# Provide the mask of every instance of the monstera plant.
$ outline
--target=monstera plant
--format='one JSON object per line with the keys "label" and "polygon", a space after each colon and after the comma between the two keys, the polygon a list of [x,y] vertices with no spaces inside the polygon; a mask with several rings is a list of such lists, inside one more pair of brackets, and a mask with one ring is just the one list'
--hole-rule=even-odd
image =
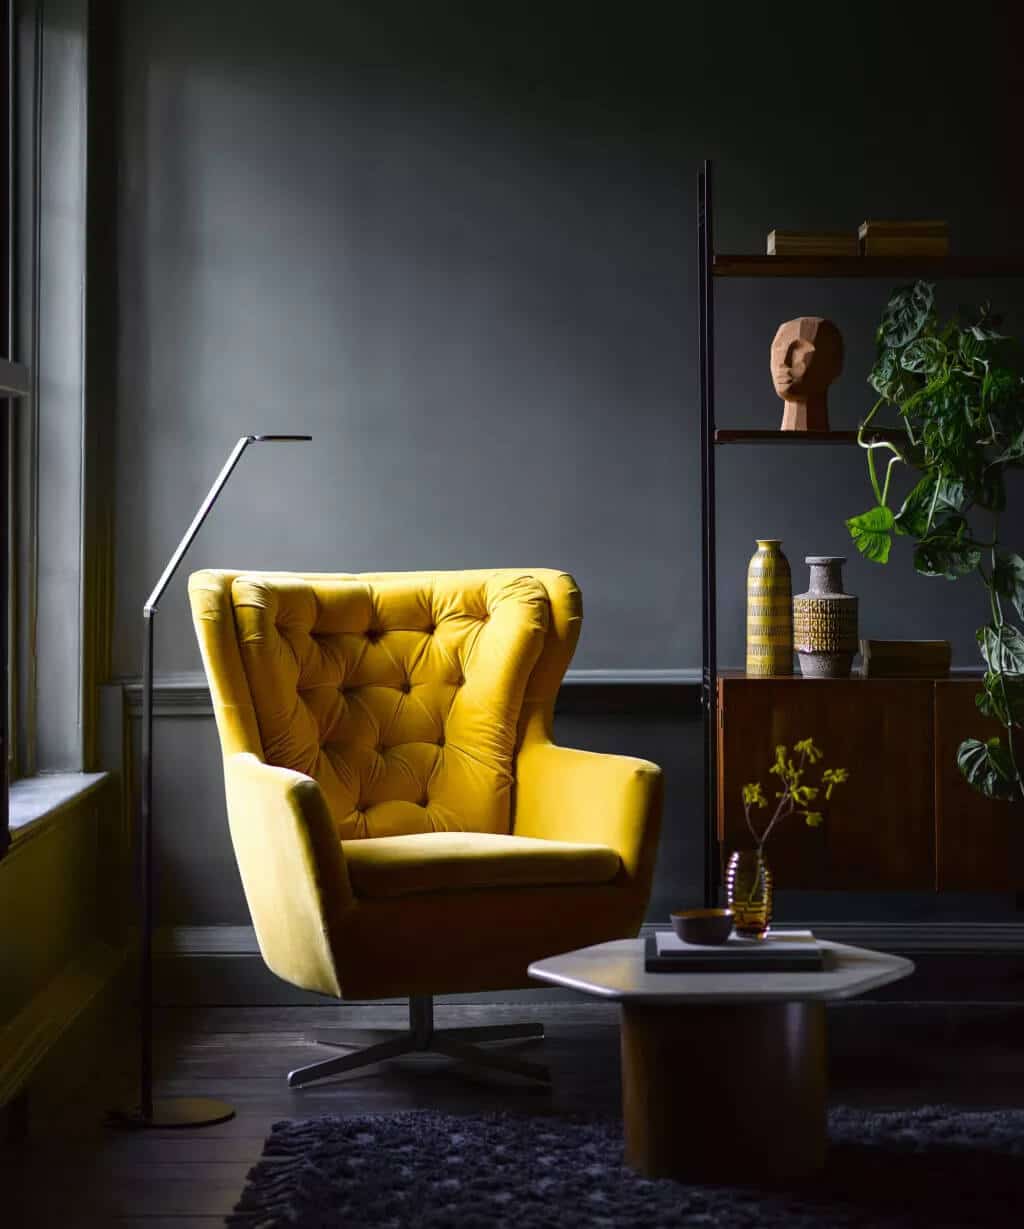
{"label": "monstera plant", "polygon": [[[999,533],[1007,518],[1007,475],[1024,467],[1024,381],[1018,344],[1002,334],[987,305],[944,322],[935,313],[933,285],[921,282],[894,291],[877,330],[877,359],[868,379],[879,398],[859,430],[858,441],[865,450],[875,506],[846,522],[856,546],[870,561],[887,563],[894,534],[914,539],[914,568],[923,575],[954,580],[976,576],[987,593],[987,621],[976,634],[986,673],[976,701],[980,713],[997,720],[1005,730],[1002,737],[966,739],[958,748],[958,766],[971,785],[989,798],[1024,800],[1020,747],[1024,708],[1024,559],[1004,544]],[[916,472],[917,480],[899,506],[892,499],[892,477],[899,465]],[[901,430],[882,437],[871,429],[881,408],[892,406],[901,419]]]}

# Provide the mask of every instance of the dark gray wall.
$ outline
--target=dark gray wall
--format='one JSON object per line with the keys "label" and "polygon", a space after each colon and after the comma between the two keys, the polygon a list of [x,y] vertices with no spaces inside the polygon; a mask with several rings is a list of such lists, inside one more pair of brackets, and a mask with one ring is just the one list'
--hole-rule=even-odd
{"label": "dark gray wall", "polygon": [[[314,446],[252,451],[203,532],[192,564],[353,570],[528,563],[569,568],[584,588],[586,617],[578,667],[691,667],[699,662],[698,407],[695,362],[695,177],[702,157],[717,159],[719,249],[761,251],[771,226],[855,226],[865,216],[946,216],[960,252],[1002,252],[1020,217],[1008,134],[1019,108],[1001,5],[977,3],[956,27],[936,20],[930,4],[830,4],[798,19],[755,4],[524,4],[142,0],[121,6],[118,246],[117,674],[138,673],[141,601],[232,441],[248,430],[312,431]],[[803,555],[847,550],[843,519],[871,502],[860,457],[840,449],[720,452],[722,663],[741,661],[744,569],[756,536],[781,536],[800,585]],[[778,322],[799,314],[832,315],[847,337],[847,369],[833,396],[833,425],[852,427],[868,405],[872,326],[889,290],[885,284],[719,283],[719,420],[722,425],[776,425],[782,409],[768,382],[767,349]],[[229,864],[211,723],[200,720],[168,732],[162,788],[183,817],[167,838],[168,905],[177,920],[243,920],[239,894],[218,895]],[[641,712],[617,728],[573,718],[577,740],[638,751],[673,763],[657,908],[697,889],[700,800],[696,729]],[[976,591],[916,577],[903,551],[887,571],[851,560],[848,587],[861,595],[866,635],[951,637],[964,663],[982,610]],[[181,583],[162,609],[157,645],[160,671],[199,667]],[[1013,310],[1023,301],[1016,284],[958,286],[946,303],[992,295]],[[181,787],[180,763],[190,763],[192,792]]]}

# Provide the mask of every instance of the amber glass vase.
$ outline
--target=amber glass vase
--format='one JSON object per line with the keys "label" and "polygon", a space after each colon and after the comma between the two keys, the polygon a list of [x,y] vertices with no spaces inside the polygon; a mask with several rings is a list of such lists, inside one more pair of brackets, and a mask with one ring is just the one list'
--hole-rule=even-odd
{"label": "amber glass vase", "polygon": [[762,853],[757,849],[734,852],[729,859],[726,878],[728,906],[733,912],[735,931],[740,937],[762,939],[768,934],[772,918],[772,878],[770,869]]}

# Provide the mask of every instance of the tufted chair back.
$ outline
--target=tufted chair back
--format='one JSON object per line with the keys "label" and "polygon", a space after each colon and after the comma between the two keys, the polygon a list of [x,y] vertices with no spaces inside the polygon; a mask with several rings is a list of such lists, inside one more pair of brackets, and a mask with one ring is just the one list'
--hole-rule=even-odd
{"label": "tufted chair back", "polygon": [[224,752],[251,751],[267,762],[304,773],[319,783],[340,840],[446,830],[509,833],[515,756],[523,738],[549,736],[554,699],[579,635],[580,593],[571,578],[555,571],[506,569],[493,571],[341,575],[205,571],[190,577],[189,590]]}

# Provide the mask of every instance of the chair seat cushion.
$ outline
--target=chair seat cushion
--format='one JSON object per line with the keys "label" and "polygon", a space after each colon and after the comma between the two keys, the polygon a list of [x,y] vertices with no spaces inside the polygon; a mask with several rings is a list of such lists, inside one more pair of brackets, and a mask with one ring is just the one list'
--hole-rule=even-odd
{"label": "chair seat cushion", "polygon": [[379,898],[464,889],[609,883],[617,875],[621,864],[619,855],[610,847],[487,833],[444,831],[342,841],[353,892],[360,897]]}

